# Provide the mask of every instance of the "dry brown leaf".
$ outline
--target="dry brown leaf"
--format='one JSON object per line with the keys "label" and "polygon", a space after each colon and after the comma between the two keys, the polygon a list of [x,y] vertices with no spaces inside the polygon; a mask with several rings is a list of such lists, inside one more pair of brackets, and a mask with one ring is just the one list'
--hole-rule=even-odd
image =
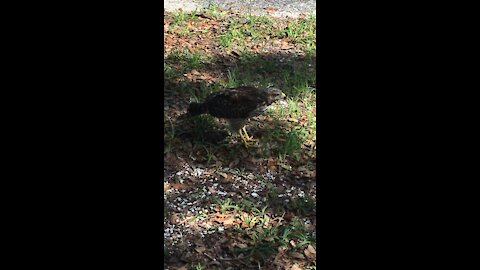
{"label": "dry brown leaf", "polygon": [[201,73],[195,69],[192,69],[191,72],[191,74],[196,75],[200,75]]}
{"label": "dry brown leaf", "polygon": [[277,167],[277,164],[275,160],[271,159],[269,160],[268,161],[267,166],[270,171],[276,171]]}
{"label": "dry brown leaf", "polygon": [[278,10],[278,9],[271,6],[268,6],[264,8],[266,11],[274,11]]}
{"label": "dry brown leaf", "polygon": [[183,190],[187,188],[187,185],[186,184],[178,183],[174,183],[173,186],[173,188],[179,190]]}
{"label": "dry brown leaf", "polygon": [[227,174],[222,172],[216,172],[224,178],[227,179],[229,178]]}
{"label": "dry brown leaf", "polygon": [[249,246],[243,243],[236,243],[236,246],[240,248],[244,249],[248,247]]}
{"label": "dry brown leaf", "polygon": [[223,220],[223,224],[226,225],[230,225],[234,223],[235,219],[233,216],[231,216],[227,217],[227,218]]}
{"label": "dry brown leaf", "polygon": [[196,247],[195,249],[198,253],[202,253],[207,249],[203,246],[198,246],[200,247]]}
{"label": "dry brown leaf", "polygon": [[302,254],[298,252],[292,252],[288,255],[291,257],[299,259],[305,259],[305,256]]}
{"label": "dry brown leaf", "polygon": [[180,223],[180,217],[178,216],[179,215],[175,213],[170,216],[170,221],[172,224],[176,224]]}
{"label": "dry brown leaf", "polygon": [[170,189],[170,186],[168,182],[164,182],[164,192]]}
{"label": "dry brown leaf", "polygon": [[231,168],[239,164],[240,160],[237,158],[235,159],[231,162],[230,161],[229,167]]}
{"label": "dry brown leaf", "polygon": [[294,45],[287,43],[289,42],[283,41],[282,42],[281,49],[284,50],[286,50],[294,48]]}
{"label": "dry brown leaf", "polygon": [[188,269],[189,265],[188,264],[183,266],[177,267],[176,266],[175,270],[188,270],[189,268]]}
{"label": "dry brown leaf", "polygon": [[292,221],[295,216],[296,215],[292,212],[287,212],[284,216],[283,218],[287,221],[290,221],[288,222]]}
{"label": "dry brown leaf", "polygon": [[309,245],[304,251],[305,254],[309,259],[314,260],[315,260],[316,254],[316,252],[312,245]]}
{"label": "dry brown leaf", "polygon": [[295,123],[299,122],[297,119],[293,118],[288,118],[287,120],[291,122],[297,122]]}
{"label": "dry brown leaf", "polygon": [[315,228],[316,227],[312,224],[305,224],[305,229],[309,231],[313,231]]}
{"label": "dry brown leaf", "polygon": [[302,270],[302,267],[301,269],[299,265],[295,263],[290,269],[291,270]]}

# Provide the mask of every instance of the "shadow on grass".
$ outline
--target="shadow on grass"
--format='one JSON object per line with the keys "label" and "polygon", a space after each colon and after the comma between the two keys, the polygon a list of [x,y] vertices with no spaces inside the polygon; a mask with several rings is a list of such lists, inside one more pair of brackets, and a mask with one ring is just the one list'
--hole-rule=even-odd
{"label": "shadow on grass", "polygon": [[[232,142],[223,122],[206,115],[189,119],[180,119],[179,116],[185,113],[189,103],[195,101],[201,101],[212,92],[228,87],[235,87],[243,85],[250,85],[258,87],[274,86],[280,88],[288,97],[298,97],[305,91],[311,91],[316,87],[315,68],[316,55],[299,56],[294,54],[285,53],[273,54],[251,54],[245,53],[233,56],[216,56],[212,59],[202,60],[199,55],[188,53],[171,53],[164,61],[168,67],[165,71],[164,79],[165,83],[164,93],[165,97],[165,114],[170,118],[165,122],[166,144],[175,138],[182,139],[178,143],[187,140],[194,145],[202,145],[212,147],[219,147]],[[256,128],[247,124],[247,130],[255,137],[261,137],[264,132],[260,127]],[[276,136],[285,141],[295,135],[287,133],[284,129],[278,128]],[[208,80],[203,74],[214,76],[219,80]],[[274,125],[281,125],[286,124],[279,121]],[[200,76],[188,76],[193,72]],[[238,134],[234,134],[233,138],[238,138]],[[283,151],[279,148],[277,152]],[[240,143],[237,139],[236,144]]]}
{"label": "shadow on grass", "polygon": [[[226,87],[234,87],[242,85],[251,85],[259,87],[264,87],[271,85],[282,89],[287,96],[298,96],[307,87],[316,88],[316,76],[315,71],[316,59],[316,55],[298,55],[291,53],[261,54],[244,53],[225,56],[216,56],[212,59],[202,60],[200,56],[185,51],[185,53],[172,53],[163,60],[169,67],[165,72],[164,80],[165,84],[165,95],[167,98],[173,95],[184,94],[182,95],[202,98],[214,91]],[[186,78],[186,75],[193,70],[213,74],[223,79],[224,83],[212,82],[198,78],[194,80]]]}

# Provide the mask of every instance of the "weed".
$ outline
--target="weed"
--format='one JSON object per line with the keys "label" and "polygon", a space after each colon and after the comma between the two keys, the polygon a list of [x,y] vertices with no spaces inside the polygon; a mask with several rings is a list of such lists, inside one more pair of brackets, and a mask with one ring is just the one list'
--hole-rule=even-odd
{"label": "weed", "polygon": [[206,134],[208,130],[212,130],[212,128],[214,124],[214,120],[211,116],[207,115],[200,115],[193,118],[192,117],[193,124],[192,133],[194,141],[201,142],[205,142],[207,138]]}
{"label": "weed", "polygon": [[205,10],[205,12],[207,15],[216,19],[220,19],[224,17],[224,16],[228,13],[222,10],[216,5],[209,3]]}
{"label": "weed", "polygon": [[292,200],[291,201],[287,207],[292,210],[293,210],[297,211],[300,215],[304,216],[309,215],[312,213],[315,208],[315,200],[310,197],[311,196],[308,196],[304,197],[299,197]]}
{"label": "weed", "polygon": [[207,269],[200,263],[196,263],[198,264],[194,265],[194,269],[196,270],[200,270]]}
{"label": "weed", "polygon": [[207,146],[209,147],[203,146],[204,150],[205,149],[207,157],[207,165],[208,167],[215,158],[215,154],[216,148],[212,146]]}
{"label": "weed", "polygon": [[304,127],[303,127],[299,129],[293,129],[287,134],[286,139],[283,145],[280,146],[279,153],[279,158],[280,160],[284,160],[286,156],[294,156],[294,158],[298,160],[299,158],[298,152],[300,151],[304,141],[305,141],[306,135],[306,131]]}
{"label": "weed", "polygon": [[220,207],[220,211],[223,215],[226,211],[233,210],[237,210],[241,208],[239,207],[234,203],[232,201],[230,198],[228,198],[224,200],[215,200],[215,201],[214,205],[218,205]]}

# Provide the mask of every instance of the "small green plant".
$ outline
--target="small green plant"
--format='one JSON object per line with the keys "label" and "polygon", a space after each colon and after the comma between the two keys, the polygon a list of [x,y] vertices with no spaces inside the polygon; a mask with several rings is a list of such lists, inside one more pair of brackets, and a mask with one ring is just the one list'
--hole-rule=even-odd
{"label": "small green plant", "polygon": [[298,160],[299,157],[298,152],[300,151],[306,136],[306,131],[304,127],[303,127],[299,129],[293,129],[287,134],[286,139],[284,143],[280,148],[279,154],[279,158],[280,160],[284,160],[286,156],[292,156]]}
{"label": "small green plant", "polygon": [[200,263],[198,263],[194,265],[194,269],[197,270],[202,270],[207,268],[203,268],[205,267]]}
{"label": "small green plant", "polygon": [[203,147],[205,150],[207,157],[207,166],[209,166],[214,159],[215,157],[216,148],[210,145],[211,146],[207,146],[209,147],[203,146]]}
{"label": "small green plant", "polygon": [[206,141],[207,137],[206,136],[206,131],[210,129],[211,129],[214,124],[214,121],[212,117],[208,115],[200,115],[192,118],[193,124],[192,132],[193,138],[195,141],[200,142],[202,143]]}
{"label": "small green plant", "polygon": [[240,78],[239,70],[235,68],[234,68],[227,70],[227,87],[236,87],[240,86],[240,81],[239,76]]}
{"label": "small green plant", "polygon": [[291,201],[288,206],[289,209],[294,210],[303,216],[311,214],[312,212],[315,208],[315,200],[310,197],[311,196],[305,195],[305,197],[298,197],[292,200]]}
{"label": "small green plant", "polygon": [[186,12],[182,10],[180,10],[178,11],[173,13],[173,20],[172,25],[181,25],[186,22],[191,21],[197,21],[196,12]]}
{"label": "small green plant", "polygon": [[203,57],[201,52],[197,51],[191,52],[187,49],[175,49],[169,54],[168,59],[169,63],[176,64],[177,66],[183,68],[179,71],[184,72],[185,72],[194,68],[199,68],[201,65],[204,57]]}
{"label": "small green plant", "polygon": [[235,210],[241,209],[229,198],[228,198],[224,200],[218,200],[214,203],[217,205],[219,205],[220,209],[220,211],[223,215],[226,211]]}
{"label": "small green plant", "polygon": [[204,10],[207,15],[216,19],[220,19],[224,17],[224,16],[228,13],[222,10],[216,5],[209,3],[205,10]]}

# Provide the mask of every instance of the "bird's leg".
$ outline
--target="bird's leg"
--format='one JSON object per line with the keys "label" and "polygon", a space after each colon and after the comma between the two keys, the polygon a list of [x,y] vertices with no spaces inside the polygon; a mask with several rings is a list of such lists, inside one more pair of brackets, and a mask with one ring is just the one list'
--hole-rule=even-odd
{"label": "bird's leg", "polygon": [[245,125],[242,129],[245,135],[246,140],[249,141],[255,141],[253,138],[253,136],[249,136],[246,130],[246,129]]}
{"label": "bird's leg", "polygon": [[240,138],[241,136],[243,142],[244,142],[245,147],[248,148],[249,144],[247,140],[243,134],[242,131],[244,129],[239,129],[239,131],[238,131],[240,135]]}

